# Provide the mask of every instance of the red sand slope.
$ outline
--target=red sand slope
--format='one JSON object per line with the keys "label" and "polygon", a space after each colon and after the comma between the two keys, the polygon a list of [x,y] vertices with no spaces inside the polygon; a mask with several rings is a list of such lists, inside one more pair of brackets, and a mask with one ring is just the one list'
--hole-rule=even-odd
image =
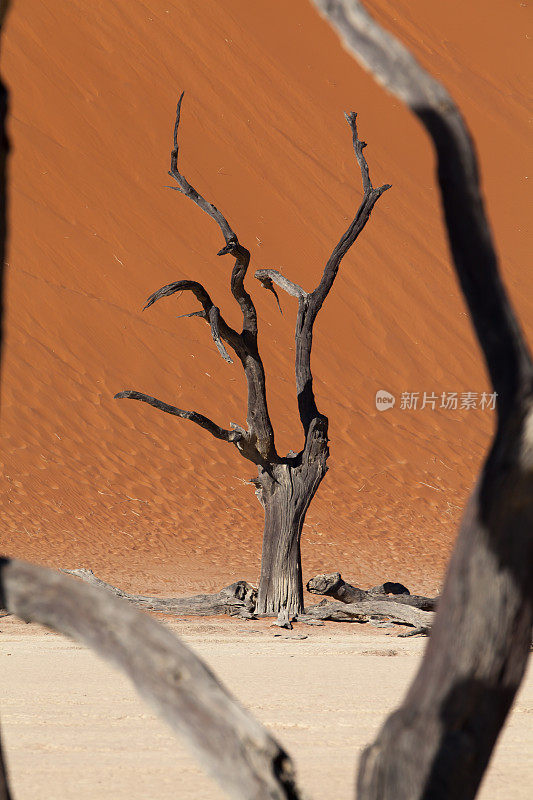
{"label": "red sand slope", "polygon": [[[421,127],[343,52],[335,36],[305,0],[194,0],[145,3],[138,0],[92,3],[27,0],[13,9],[5,35],[3,69],[12,93],[11,232],[8,278],[8,329],[3,392],[2,551],[48,564],[92,567],[100,576],[148,591],[186,591],[258,575],[262,512],[246,479],[254,473],[231,446],[213,440],[206,432],[137,403],[112,401],[114,392],[130,386],[186,408],[196,408],[222,424],[244,420],[244,382],[238,365],[228,366],[217,355],[204,322],[175,317],[196,308],[192,297],[172,298],[141,314],[143,299],[160,285],[185,276],[202,280],[235,325],[239,317],[227,285],[231,263],[214,255],[222,243],[218,228],[190,202],[165,188],[175,102],[180,89],[186,90],[181,133],[183,170],[200,191],[222,208],[253,256],[253,267],[277,267],[308,289],[316,284],[326,259],[358,203],[361,187],[342,110],[357,110],[374,181],[392,183],[357,246],[349,254],[317,323],[314,364],[319,405],[331,417],[331,470],[309,512],[302,543],[305,575],[336,569],[364,585],[392,578],[429,592],[439,585],[463,504],[489,441],[493,417],[489,411],[374,410],[375,391],[484,391],[488,383],[451,270],[441,222],[430,148]],[[378,0],[369,5],[453,91],[475,135],[482,164],[486,196],[508,286],[530,334],[533,321],[533,275],[526,271],[526,7],[515,0],[433,3],[422,0]],[[259,285],[253,289],[260,315],[270,403],[281,450],[301,445],[292,374],[294,301],[283,296],[284,317]]]}

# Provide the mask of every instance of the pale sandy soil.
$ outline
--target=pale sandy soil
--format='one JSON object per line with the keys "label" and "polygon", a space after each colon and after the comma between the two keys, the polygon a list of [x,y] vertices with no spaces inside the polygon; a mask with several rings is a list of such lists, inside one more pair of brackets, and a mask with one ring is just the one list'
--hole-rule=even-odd
{"label": "pale sandy soil", "polygon": [[[83,647],[37,627],[2,618],[0,636],[2,728],[16,800],[87,800],[101,797],[116,800],[176,800],[221,800],[225,796],[205,775],[184,746],[138,697],[123,677]],[[212,667],[232,692],[268,726],[295,758],[301,782],[311,797],[351,798],[355,765],[362,748],[373,737],[387,713],[397,704],[417,666],[426,642],[420,639],[397,639],[395,630],[329,624],[319,629],[301,625],[283,634],[263,623],[227,620],[169,623]],[[479,796],[480,800],[527,800],[533,779],[533,672],[530,668],[492,761]]]}

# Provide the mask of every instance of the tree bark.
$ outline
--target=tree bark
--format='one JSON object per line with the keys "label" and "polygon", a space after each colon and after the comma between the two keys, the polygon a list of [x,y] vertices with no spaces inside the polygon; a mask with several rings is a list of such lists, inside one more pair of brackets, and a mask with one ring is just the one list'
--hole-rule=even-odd
{"label": "tree bark", "polygon": [[340,602],[347,603],[376,600],[398,603],[408,605],[424,611],[435,611],[437,604],[438,598],[432,598],[410,594],[409,590],[401,584],[393,582],[386,582],[367,591],[347,583],[342,578],[341,573],[319,574],[308,581],[306,588],[310,593],[328,596]]}
{"label": "tree bark", "polygon": [[257,599],[256,614],[276,614],[284,608],[290,616],[302,613],[304,608],[300,540],[307,510],[325,474],[325,470],[317,463],[305,469],[284,464],[278,466],[273,472],[275,477],[266,479],[267,487],[263,491],[263,500],[265,508],[265,527],[263,537],[263,549],[261,557],[261,572]]}
{"label": "tree bark", "polygon": [[299,480],[291,474],[292,468],[286,465],[282,465],[275,470],[276,477],[267,481],[269,485],[263,493],[265,516],[258,599],[256,614],[276,614],[284,608],[290,616],[300,613],[303,608],[303,592],[300,541],[305,512],[298,504],[298,493],[293,493],[294,486],[298,487]]}
{"label": "tree bark", "polygon": [[62,572],[73,575],[92,585],[106,590],[116,596],[124,599],[145,610],[173,615],[214,616],[212,615],[226,614],[234,616],[250,614],[254,611],[257,592],[253,586],[244,580],[238,581],[221,589],[219,592],[211,594],[201,594],[190,597],[164,598],[149,596],[130,594],[98,578],[90,569],[81,568],[72,570],[63,569]]}
{"label": "tree bark", "polygon": [[273,467],[270,472],[259,467],[258,496],[265,510],[265,521],[260,579],[256,609],[257,614],[277,614],[284,608],[291,617],[304,611],[300,540],[305,516],[311,502],[327,470],[326,462],[329,455],[327,443],[327,419],[321,418],[313,423],[303,452]]}

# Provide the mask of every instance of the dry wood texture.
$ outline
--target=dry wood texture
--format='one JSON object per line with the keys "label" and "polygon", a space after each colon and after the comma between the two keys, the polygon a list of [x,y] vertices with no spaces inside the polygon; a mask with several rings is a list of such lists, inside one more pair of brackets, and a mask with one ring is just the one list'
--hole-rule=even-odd
{"label": "dry wood texture", "polygon": [[[277,623],[282,627],[291,627],[290,620],[306,622],[314,619],[344,622],[367,622],[376,617],[424,629],[428,632],[432,624],[433,614],[426,614],[432,604],[431,598],[419,598],[399,594],[389,597],[382,591],[382,587],[376,587],[376,591],[366,592],[344,583],[337,572],[330,575],[317,576],[308,583],[308,589],[312,592],[331,596],[340,601],[336,603],[323,603],[309,608],[299,614],[291,615],[285,607],[277,614]],[[205,616],[223,614],[236,615],[248,618],[259,616],[276,616],[271,612],[262,612],[257,609],[257,589],[243,580],[234,583],[213,594],[203,594],[190,597],[164,598],[130,594],[98,578],[90,569],[61,570],[75,576],[92,585],[103,589],[145,610],[175,615]],[[383,584],[383,586],[398,587],[400,584]],[[413,606],[413,612],[404,606]]]}
{"label": "dry wood texture", "polygon": [[386,582],[367,591],[349,584],[343,580],[341,574],[337,573],[324,574],[318,575],[308,581],[306,588],[311,593],[329,596],[341,602],[346,603],[358,602],[364,600],[376,600],[404,604],[426,611],[431,611],[435,610],[438,598],[431,598],[413,595],[403,585],[393,582]]}
{"label": "dry wood texture", "polygon": [[61,570],[75,576],[92,585],[97,586],[146,610],[175,615],[189,615],[202,616],[222,614],[237,615],[244,612],[254,612],[257,590],[250,584],[242,580],[221,589],[218,593],[210,594],[202,594],[190,597],[162,598],[130,594],[98,578],[90,569],[81,568],[72,570]]}

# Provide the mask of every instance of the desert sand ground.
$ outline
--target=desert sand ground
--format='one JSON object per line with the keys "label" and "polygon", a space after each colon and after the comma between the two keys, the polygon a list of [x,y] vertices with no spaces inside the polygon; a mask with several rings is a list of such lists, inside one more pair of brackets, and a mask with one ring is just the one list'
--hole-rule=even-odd
{"label": "desert sand ground", "polygon": [[[206,776],[185,747],[135,693],[126,679],[83,647],[40,628],[2,618],[0,632],[2,734],[5,741],[16,800],[92,800],[97,797],[118,800],[144,800],[149,797],[165,800],[223,800],[225,794]],[[388,712],[398,703],[422,655],[425,640],[396,638],[396,629],[378,629],[360,625],[327,625],[317,628],[301,625],[283,632],[264,623],[212,619],[167,623],[202,656],[239,700],[254,712],[294,757],[302,785],[311,798],[327,797],[333,800],[351,797],[357,759],[364,745],[370,742]],[[533,674],[530,667],[479,793],[480,800],[525,800],[531,797],[533,737]]]}

